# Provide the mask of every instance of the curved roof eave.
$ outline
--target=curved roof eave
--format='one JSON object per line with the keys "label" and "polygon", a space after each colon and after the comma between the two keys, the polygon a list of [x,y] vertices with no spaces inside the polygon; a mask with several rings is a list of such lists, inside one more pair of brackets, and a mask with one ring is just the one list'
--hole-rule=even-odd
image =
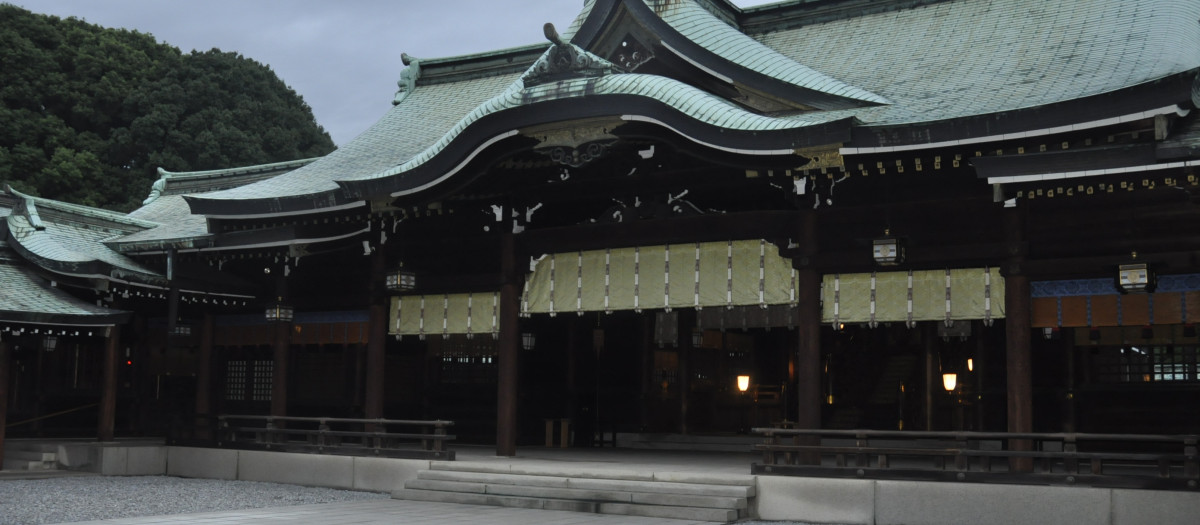
{"label": "curved roof eave", "polygon": [[673,54],[724,82],[771,94],[778,98],[824,110],[835,110],[892,104],[888,98],[839,80],[786,56],[756,40],[693,1],[660,2],[657,6],[647,5],[647,0],[595,0],[585,11],[587,18],[572,29],[572,42],[589,49],[601,40],[614,14],[621,8],[659,39],[658,44]]}
{"label": "curved roof eave", "polygon": [[843,154],[858,154],[913,150],[1032,137],[1106,126],[1163,115],[1186,115],[1192,107],[1197,107],[1197,95],[1200,91],[1200,67],[1122,89],[1050,104],[969,116],[899,124],[862,125],[855,128],[852,139],[843,150]]}
{"label": "curved roof eave", "polygon": [[64,326],[107,326],[126,323],[131,316],[131,312],[98,306],[78,299],[51,285],[11,255],[10,246],[0,242],[0,280],[4,285],[0,290],[0,322]]}
{"label": "curved roof eave", "polygon": [[[771,118],[748,114],[765,120],[742,121],[740,126],[733,126],[728,114],[713,114],[703,119],[688,113],[687,96],[669,98],[676,105],[651,97],[628,93],[595,94],[600,90],[590,90],[587,104],[579,104],[575,98],[546,100],[476,115],[434,147],[405,164],[366,179],[336,181],[348,192],[362,198],[386,194],[394,197],[416,193],[436,185],[454,176],[471,160],[496,142],[516,135],[519,129],[553,121],[560,122],[608,117],[614,117],[623,121],[649,123],[702,146],[729,153],[764,156],[794,155],[795,149],[849,141],[851,128],[858,122],[850,115],[829,115],[809,121]],[[710,105],[698,104],[699,109],[716,110]]]}
{"label": "curved roof eave", "polygon": [[[673,79],[643,74],[617,74],[573,79],[527,87],[519,80],[463,117],[434,143],[404,162],[386,170],[353,179],[334,180],[340,188],[313,194],[257,199],[210,199],[200,196],[184,196],[193,212],[211,217],[251,218],[285,216],[352,208],[366,204],[364,199],[414,191],[451,176],[489,145],[513,135],[522,127],[603,116],[655,123],[706,146],[748,155],[783,155],[796,148],[849,141],[849,127],[855,122],[851,113],[831,112],[775,117],[754,114],[716,96]],[[504,118],[489,118],[503,113]]]}
{"label": "curved roof eave", "polygon": [[[9,188],[8,192],[18,198],[18,203],[6,220],[10,247],[31,263],[50,272],[72,277],[95,278],[121,282],[134,282],[157,286],[166,281],[164,277],[106,246],[103,241],[116,235],[145,229],[158,224],[130,218],[111,212],[24,195]],[[56,213],[55,220],[44,220],[38,210],[39,206]]]}

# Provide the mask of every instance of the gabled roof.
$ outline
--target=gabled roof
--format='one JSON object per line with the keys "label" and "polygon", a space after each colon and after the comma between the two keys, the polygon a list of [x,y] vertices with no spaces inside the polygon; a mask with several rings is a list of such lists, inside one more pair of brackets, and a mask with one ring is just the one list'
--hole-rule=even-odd
{"label": "gabled roof", "polygon": [[[422,191],[449,179],[490,148],[538,127],[576,121],[639,122],[714,150],[750,155],[787,153],[788,148],[840,144],[850,147],[909,146],[1029,131],[1139,113],[1190,101],[1190,86],[1200,65],[1200,4],[1186,0],[1080,0],[1076,2],[1045,2],[1038,0],[862,0],[792,1],[743,11],[722,0],[590,0],[566,34],[570,41],[445,59],[423,60],[408,58],[395,106],[372,128],[336,152],[292,172],[237,188],[185,197],[193,213],[214,217],[270,217],[361,207],[367,202]],[[575,70],[552,77],[532,74],[555,52],[572,50],[600,68],[589,71]]]}
{"label": "gabled roof", "polygon": [[[1141,108],[1099,101],[1086,103],[1087,109],[1055,117],[1040,108],[1069,103],[1158,81],[1200,68],[1200,2],[1189,0],[964,0],[929,2],[883,1],[864,6],[862,1],[792,2],[756,8],[744,19],[757,41],[823,72],[886,97],[892,104],[866,108],[854,112],[868,127],[907,126],[983,116],[977,136],[1076,123],[1084,110],[1090,121],[1186,102],[1186,98],[1124,97],[1141,101]],[[962,122],[952,132],[959,138],[968,138],[972,132]],[[903,136],[904,142],[921,142],[919,134]],[[946,140],[926,134],[924,142]],[[836,10],[843,3],[858,10]]]}
{"label": "gabled roof", "polygon": [[149,251],[161,251],[170,247],[186,249],[205,245],[212,240],[204,217],[192,214],[183,197],[185,195],[206,193],[239,187],[263,180],[267,180],[310,164],[318,159],[302,159],[298,160],[229,169],[188,172],[170,172],[160,168],[159,175],[142,207],[130,213],[128,217],[155,222],[154,227],[109,240],[107,244],[114,249],[123,253]]}
{"label": "gabled roof", "polygon": [[122,254],[115,252],[104,244],[107,240],[156,227],[156,223],[133,218],[117,213],[25,195],[8,188],[7,195],[15,202],[6,221],[9,242],[14,250],[27,260],[49,272],[82,279],[97,279],[154,286],[165,286],[165,276]]}
{"label": "gabled roof", "polygon": [[110,326],[127,322],[132,313],[95,305],[78,299],[59,289],[29,268],[21,258],[17,256],[6,242],[0,242],[0,293],[0,322],[64,326]]}
{"label": "gabled roof", "polygon": [[785,56],[748,36],[729,19],[718,16],[723,10],[707,2],[663,0],[596,0],[588,5],[589,14],[572,37],[573,42],[603,55],[618,53],[632,45],[640,45],[655,54],[674,55],[662,58],[681,60],[720,81],[733,86],[747,99],[759,96],[773,99],[782,104],[811,109],[834,110],[890,103],[887,99],[859,87],[853,86],[806,65],[804,57]]}

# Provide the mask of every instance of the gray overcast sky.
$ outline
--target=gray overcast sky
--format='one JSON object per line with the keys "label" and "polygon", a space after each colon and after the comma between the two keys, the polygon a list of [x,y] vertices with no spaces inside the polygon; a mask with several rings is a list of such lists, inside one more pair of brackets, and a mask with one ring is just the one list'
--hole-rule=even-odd
{"label": "gray overcast sky", "polygon": [[[341,146],[366,129],[389,108],[402,67],[400,53],[426,58],[453,56],[542,42],[542,25],[550,21],[563,32],[583,6],[583,0],[338,0],[0,0],[19,5],[34,12],[65,17],[74,16],[100,26],[124,28],[152,34],[161,41],[186,51],[217,49],[236,52],[271,67],[284,82],[301,94],[336,144]],[[770,0],[734,0],[740,6],[766,4]]]}

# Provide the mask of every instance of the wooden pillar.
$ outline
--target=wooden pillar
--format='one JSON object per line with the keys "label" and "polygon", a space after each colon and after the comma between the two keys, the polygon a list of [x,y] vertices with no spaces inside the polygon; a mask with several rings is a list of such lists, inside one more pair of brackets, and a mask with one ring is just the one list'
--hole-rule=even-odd
{"label": "wooden pillar", "polygon": [[[650,418],[650,401],[655,387],[654,370],[655,316],[651,314],[643,314],[641,318],[641,328],[642,332],[641,345],[641,369],[639,394],[640,398],[639,407],[639,427],[642,432],[646,431]],[[677,337],[681,338],[685,336],[677,331]]]}
{"label": "wooden pillar", "polygon": [[[1029,279],[1025,272],[1026,247],[1024,243],[1025,211],[1022,207],[1005,210],[1005,234],[1008,247],[1008,259],[1005,269],[1007,414],[1007,428],[1009,432],[1023,433],[1032,432],[1032,371],[1030,346],[1031,342],[1031,308],[1032,304]],[[1033,465],[1032,458],[1011,458],[1009,469],[1020,472],[1031,472]],[[1011,440],[1009,450],[1020,451],[1031,451],[1032,443],[1027,440]]]}
{"label": "wooden pillar", "polygon": [[691,333],[698,328],[698,312],[693,309],[681,309],[679,317],[680,335],[678,345],[678,373],[677,382],[679,394],[679,407],[680,413],[679,432],[685,435],[689,433],[688,425],[691,369],[690,359],[694,349]]}
{"label": "wooden pillar", "polygon": [[929,326],[918,325],[922,339],[922,343],[924,351],[925,365],[923,397],[924,411],[924,430],[929,431],[934,430],[935,394],[943,390],[937,356],[933,341],[935,336]]}
{"label": "wooden pillar", "polygon": [[371,255],[369,323],[367,347],[364,410],[366,418],[371,419],[383,418],[385,371],[385,354],[387,331],[387,298],[383,288],[385,276],[385,258],[382,250],[377,250]]}
{"label": "wooden pillar", "polygon": [[215,326],[214,315],[205,312],[200,329],[200,338],[199,358],[197,374],[195,408],[197,437],[205,439],[212,437],[210,432],[215,422],[212,418],[211,410],[212,388],[212,356],[215,333]]}
{"label": "wooden pillar", "polygon": [[0,340],[0,463],[4,455],[4,446],[7,421],[7,412],[9,400],[9,372],[11,365],[7,341]]}
{"label": "wooden pillar", "polygon": [[[988,386],[986,379],[987,358],[989,345],[985,341],[985,334],[981,333],[976,336],[976,351],[974,356],[972,377],[974,384],[975,397],[974,402],[974,414],[976,423],[975,430],[980,431],[990,430],[985,427],[986,417],[985,408],[987,401],[983,395]],[[982,330],[987,332],[987,327]]]}
{"label": "wooden pillar", "polygon": [[520,285],[516,265],[515,235],[506,231],[501,238],[501,268],[502,282],[500,291],[499,320],[497,403],[497,456],[514,456],[516,452],[517,431],[518,421],[517,416],[519,357],[520,335],[519,331]]}
{"label": "wooden pillar", "polygon": [[[280,417],[287,416],[288,390],[288,371],[290,344],[290,339],[293,321],[273,321],[273,364],[270,415]],[[277,299],[281,301],[287,297],[287,283],[283,271],[279,271],[276,285]]]}
{"label": "wooden pillar", "polygon": [[[566,387],[567,393],[565,417],[570,418],[574,431],[578,432],[583,415],[580,411],[580,392],[578,376],[579,372],[579,354],[583,346],[581,342],[581,327],[586,325],[580,321],[581,316],[569,316],[568,321],[566,348],[567,359],[566,368]],[[564,442],[564,446],[570,446],[569,438]]]}
{"label": "wooden pillar", "polygon": [[[803,215],[798,228],[801,251],[800,257],[793,262],[797,270],[796,282],[797,288],[796,351],[796,390],[797,410],[796,429],[821,429],[822,396],[821,391],[822,354],[820,341],[821,307],[821,276],[812,264],[818,250],[817,237],[817,216],[815,211],[807,211]],[[804,464],[819,464],[819,456],[812,454],[803,454],[798,460]],[[821,440],[814,438],[800,441],[806,445],[818,445]]]}
{"label": "wooden pillar", "polygon": [[102,365],[102,382],[98,426],[98,440],[103,441],[110,441],[114,440],[114,435],[118,382],[117,378],[118,370],[118,350],[120,342],[121,326],[113,326],[108,328]]}
{"label": "wooden pillar", "polygon": [[289,361],[291,322],[274,322],[273,327],[274,333],[272,389],[270,415],[280,417],[287,416],[288,390],[288,367]]}
{"label": "wooden pillar", "polygon": [[1069,433],[1077,432],[1076,403],[1074,398],[1076,382],[1075,378],[1076,362],[1075,333],[1080,328],[1075,328],[1070,333],[1072,337],[1062,337],[1062,350],[1065,354],[1066,360],[1066,371],[1064,399],[1064,417],[1062,431]]}

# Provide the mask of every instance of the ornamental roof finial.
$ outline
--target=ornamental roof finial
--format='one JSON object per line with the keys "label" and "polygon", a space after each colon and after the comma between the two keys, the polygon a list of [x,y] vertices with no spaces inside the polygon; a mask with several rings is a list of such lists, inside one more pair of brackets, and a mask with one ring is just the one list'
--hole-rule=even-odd
{"label": "ornamental roof finial", "polygon": [[562,39],[554,27],[553,23],[546,23],[543,28],[545,36],[549,41],[556,45],[562,46],[566,44]]}
{"label": "ornamental roof finial", "polygon": [[415,90],[416,83],[421,73],[420,60],[405,53],[401,54],[402,63],[406,66],[402,71],[398,83],[398,91],[393,101],[393,105],[397,105],[401,103],[408,94]]}

